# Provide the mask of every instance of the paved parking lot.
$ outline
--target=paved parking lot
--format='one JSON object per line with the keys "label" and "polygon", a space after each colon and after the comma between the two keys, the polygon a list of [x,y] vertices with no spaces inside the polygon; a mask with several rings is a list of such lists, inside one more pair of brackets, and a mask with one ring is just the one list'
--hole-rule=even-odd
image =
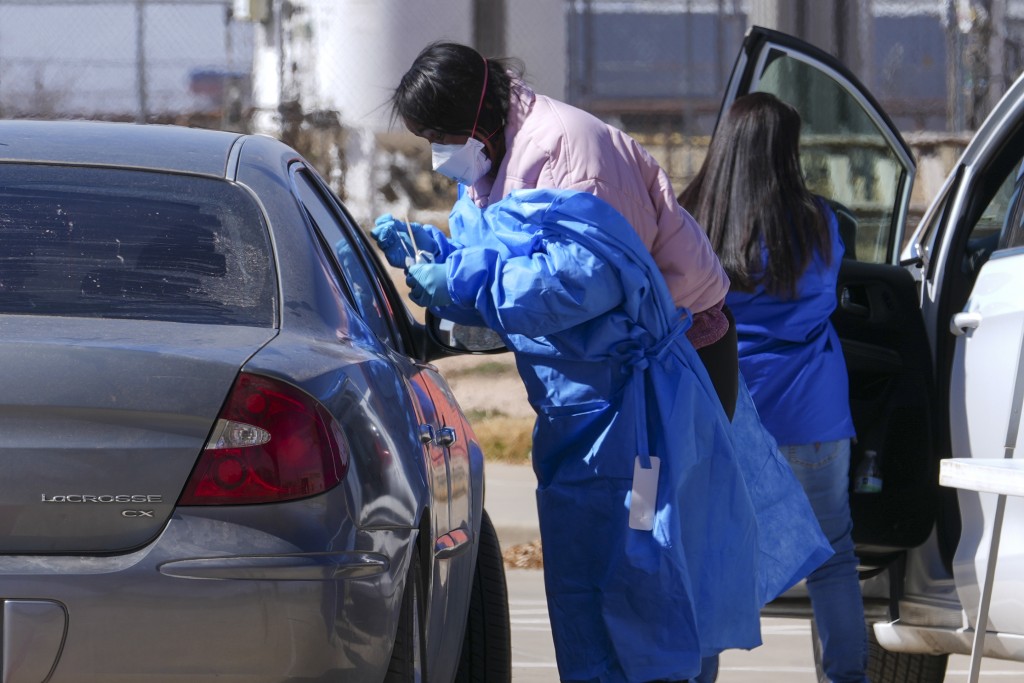
{"label": "paved parking lot", "polygon": [[[810,643],[810,626],[808,620],[772,618],[762,620],[762,636],[765,644],[752,651],[729,651],[722,656],[718,683],[816,683]],[[513,683],[559,683],[546,608],[541,570],[509,569],[507,573],[509,588],[513,654]],[[980,680],[989,683],[1024,681],[1024,663],[986,659],[983,663]],[[968,680],[969,656],[955,656],[950,658],[945,681],[949,683],[964,683]]]}
{"label": "paved parking lot", "polygon": [[[816,683],[810,640],[810,626],[808,620],[772,618],[761,621],[764,645],[751,651],[729,651],[722,655],[718,683]],[[542,571],[537,569],[508,569],[513,655],[513,683],[559,683],[544,592]],[[504,549],[538,538],[533,472],[530,467],[488,463],[486,505]],[[983,663],[980,680],[986,683],[1024,681],[1024,663],[986,659]],[[969,656],[952,656],[949,661],[945,683],[964,683],[968,680]]]}

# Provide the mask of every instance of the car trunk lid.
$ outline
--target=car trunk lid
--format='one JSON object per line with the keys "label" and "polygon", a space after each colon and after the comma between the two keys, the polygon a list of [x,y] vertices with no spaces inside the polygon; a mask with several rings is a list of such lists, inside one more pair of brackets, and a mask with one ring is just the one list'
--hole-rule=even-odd
{"label": "car trunk lid", "polygon": [[277,332],[271,328],[186,324],[165,322],[9,315],[0,317],[0,386],[5,387],[0,402],[0,553],[115,553],[139,547],[154,537],[167,521],[214,424],[222,404],[242,365]]}

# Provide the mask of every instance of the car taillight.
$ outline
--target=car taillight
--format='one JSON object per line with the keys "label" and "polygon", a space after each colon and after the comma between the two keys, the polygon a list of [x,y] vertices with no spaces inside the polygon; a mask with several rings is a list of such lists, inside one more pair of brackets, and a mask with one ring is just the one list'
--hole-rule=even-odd
{"label": "car taillight", "polygon": [[348,453],[344,437],[337,423],[324,407],[310,396],[290,385],[273,379],[243,373],[238,378],[179,501],[179,505],[247,504],[284,501],[318,494],[335,486],[344,478],[348,464]]}

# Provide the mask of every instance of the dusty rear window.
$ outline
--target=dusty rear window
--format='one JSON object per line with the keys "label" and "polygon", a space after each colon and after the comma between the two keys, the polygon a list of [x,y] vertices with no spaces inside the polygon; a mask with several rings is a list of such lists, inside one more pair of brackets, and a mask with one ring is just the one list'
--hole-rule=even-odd
{"label": "dusty rear window", "polygon": [[213,179],[142,171],[36,165],[0,165],[0,313],[143,319],[229,325],[274,326],[276,306],[276,279],[267,231],[258,207],[244,190],[227,182]]}

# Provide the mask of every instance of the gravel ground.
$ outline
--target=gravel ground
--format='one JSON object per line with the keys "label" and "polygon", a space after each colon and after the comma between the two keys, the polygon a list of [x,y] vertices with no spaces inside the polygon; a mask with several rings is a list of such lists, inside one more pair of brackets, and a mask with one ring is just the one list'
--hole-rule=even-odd
{"label": "gravel ground", "polygon": [[506,415],[510,417],[533,417],[534,413],[527,401],[525,388],[517,372],[511,353],[484,355],[464,355],[437,360],[435,364],[442,372],[463,409],[467,413],[475,412]]}

